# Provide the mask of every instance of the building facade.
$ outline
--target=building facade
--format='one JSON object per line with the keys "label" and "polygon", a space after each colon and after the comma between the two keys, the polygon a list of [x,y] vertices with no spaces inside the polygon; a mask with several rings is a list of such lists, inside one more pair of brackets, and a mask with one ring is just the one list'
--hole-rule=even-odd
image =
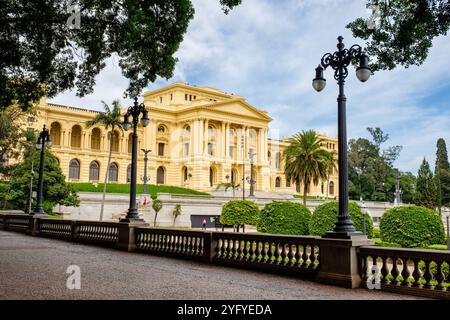
{"label": "building facade", "polygon": [[[192,86],[181,83],[174,84],[143,94],[144,103],[149,112],[150,124],[145,128],[138,126],[138,180],[142,178],[144,167],[143,153],[140,149],[150,149],[148,164],[149,183],[179,186],[204,191],[213,191],[222,183],[234,181],[242,185],[242,177],[250,177],[250,153],[253,153],[255,187],[255,191],[299,193],[303,191],[301,185],[289,182],[284,178],[282,152],[288,144],[285,140],[273,140],[268,138],[269,123],[271,119],[267,113],[252,106],[241,96],[225,93],[209,87]],[[109,169],[109,183],[126,183],[130,181],[132,132],[118,129],[111,133],[100,125],[87,129],[84,124],[99,112],[49,103],[43,98],[37,108],[37,117],[30,127],[40,131],[44,124],[49,128],[53,143],[51,150],[58,160],[63,173],[68,181],[99,183],[103,181],[107,164],[110,138],[113,134],[112,163]],[[331,172],[328,180],[311,186],[308,193],[315,196],[338,195],[337,172]],[[324,140],[324,147],[337,152],[337,139],[320,135]]]}

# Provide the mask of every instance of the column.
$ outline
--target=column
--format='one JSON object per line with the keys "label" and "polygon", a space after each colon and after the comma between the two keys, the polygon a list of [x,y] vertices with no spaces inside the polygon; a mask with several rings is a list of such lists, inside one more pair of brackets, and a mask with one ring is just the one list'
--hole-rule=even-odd
{"label": "column", "polygon": [[210,120],[206,119],[204,121],[204,127],[203,125],[204,131],[204,136],[203,151],[203,155],[207,156],[208,154],[208,143],[209,139],[208,135],[209,133],[208,131],[209,121]]}
{"label": "column", "polygon": [[261,128],[259,128],[257,134],[258,132],[257,147],[257,158],[259,163],[265,162],[264,161],[264,130]]}
{"label": "column", "polygon": [[221,123],[220,140],[220,146],[216,149],[220,150],[218,156],[224,159],[226,155],[225,152],[226,134],[226,123],[224,122]]}
{"label": "column", "polygon": [[226,160],[230,159],[229,158],[229,153],[230,137],[229,133],[230,127],[230,123],[226,122],[225,125],[225,147],[224,145],[225,150],[224,155]]}

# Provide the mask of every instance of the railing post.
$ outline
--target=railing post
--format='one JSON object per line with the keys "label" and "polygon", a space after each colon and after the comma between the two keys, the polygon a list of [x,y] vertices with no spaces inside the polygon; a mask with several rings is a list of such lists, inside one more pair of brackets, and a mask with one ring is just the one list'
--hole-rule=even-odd
{"label": "railing post", "polygon": [[118,228],[118,239],[117,248],[120,250],[128,251],[130,252],[135,250],[136,246],[136,240],[135,227],[143,227],[148,226],[148,224],[140,221],[136,221],[134,222],[120,222]]}
{"label": "railing post", "polygon": [[357,253],[357,249],[361,246],[374,245],[373,241],[369,239],[364,235],[357,235],[349,237],[348,239],[326,238],[319,239],[320,249],[320,270],[317,276],[316,280],[321,283],[335,285],[348,288],[358,288],[361,283],[360,268]]}
{"label": "railing post", "polygon": [[76,220],[73,220],[71,223],[71,240],[75,242],[78,241],[79,236],[80,226]]}
{"label": "railing post", "polygon": [[203,253],[205,261],[206,262],[212,264],[216,253],[215,250],[217,245],[217,241],[214,236],[215,232],[204,232],[204,249]]}
{"label": "railing post", "polygon": [[28,229],[26,232],[26,234],[28,234],[32,236],[39,236],[40,228],[40,224],[39,217],[32,216],[29,221],[29,224]]}

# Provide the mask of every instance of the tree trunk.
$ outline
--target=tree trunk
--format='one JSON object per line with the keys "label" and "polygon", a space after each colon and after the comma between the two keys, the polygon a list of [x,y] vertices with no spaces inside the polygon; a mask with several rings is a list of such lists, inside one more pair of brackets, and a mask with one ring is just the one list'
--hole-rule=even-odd
{"label": "tree trunk", "polygon": [[307,192],[308,186],[309,184],[310,183],[305,181],[304,187],[303,200],[303,205],[306,206]]}
{"label": "tree trunk", "polygon": [[154,227],[156,227],[156,223],[157,217],[158,212],[155,211],[154,225]]}
{"label": "tree trunk", "polygon": [[111,132],[110,138],[109,153],[105,176],[103,190],[102,200],[100,214],[100,221],[104,220],[103,219],[104,207],[106,192],[106,187],[109,177],[109,168],[112,157],[113,136],[113,135]]}

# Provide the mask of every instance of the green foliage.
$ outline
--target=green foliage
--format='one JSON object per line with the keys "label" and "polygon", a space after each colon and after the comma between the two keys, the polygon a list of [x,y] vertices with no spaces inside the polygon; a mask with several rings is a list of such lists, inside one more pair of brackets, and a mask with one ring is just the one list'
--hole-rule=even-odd
{"label": "green foliage", "polygon": [[[197,190],[188,189],[180,187],[164,185],[157,185],[147,184],[147,191],[150,195],[152,199],[157,197],[157,193],[164,193],[188,195],[209,195],[208,193],[196,191]],[[70,183],[76,191],[81,192],[102,192],[103,187],[103,183],[99,184],[89,183]],[[112,184],[107,184],[106,189],[106,193],[130,193],[130,183],[124,184],[110,183]],[[142,193],[143,188],[143,184],[137,184],[137,192],[138,194]]]}
{"label": "green foliage", "polygon": [[258,221],[259,212],[259,208],[257,204],[251,201],[247,200],[232,200],[223,205],[221,214],[220,219],[220,223],[226,225],[240,225],[245,224],[256,225]]}
{"label": "green foliage", "polygon": [[434,177],[432,172],[430,169],[428,162],[424,159],[419,169],[416,184],[416,192],[414,196],[414,204],[432,209],[437,208],[437,197],[438,199],[437,189]]}
{"label": "green foliage", "polygon": [[389,209],[384,213],[380,221],[381,239],[386,242],[393,242],[398,243],[403,247],[424,247],[435,244],[443,244],[445,241],[444,227],[442,221],[436,212],[427,208],[416,206],[403,206]]}
{"label": "green foliage", "polygon": [[257,229],[260,232],[276,234],[303,235],[309,235],[309,228],[308,228],[311,217],[311,213],[306,206],[296,203],[288,201],[274,201],[267,204],[261,211]]}
{"label": "green foliage", "polygon": [[311,183],[317,183],[321,179],[326,181],[330,167],[335,165],[331,161],[333,158],[328,151],[323,148],[323,140],[318,136],[316,132],[312,130],[308,130],[296,134],[288,140],[289,145],[286,148],[283,153],[284,163],[284,171],[287,181],[303,183],[304,187],[303,200],[303,204],[306,205],[307,190]]}
{"label": "green foliage", "polygon": [[349,151],[348,155],[349,163],[349,195],[351,199],[356,200],[362,199],[376,201],[394,201],[394,196],[396,177],[400,175],[400,184],[402,188],[404,198],[408,199],[412,199],[412,193],[414,188],[414,184],[407,184],[411,180],[401,178],[405,175],[409,175],[409,173],[401,173],[393,167],[393,163],[398,157],[402,148],[400,145],[392,146],[382,149],[382,144],[389,140],[389,135],[384,133],[380,128],[367,128],[372,137],[372,141],[364,138],[352,139],[349,142]]}
{"label": "green foliage", "polygon": [[159,212],[162,208],[163,205],[160,199],[155,198],[152,202],[152,207],[155,212],[154,223],[154,228],[156,225],[157,216]]}
{"label": "green foliage", "polygon": [[176,204],[172,213],[174,218],[173,223],[174,227],[175,226],[175,222],[177,217],[181,215],[182,213],[181,205],[180,204]]}
{"label": "green foliage", "polygon": [[[444,274],[447,279],[448,279],[449,273],[449,264],[445,262],[444,262],[441,267],[441,270]],[[436,262],[432,261],[430,264],[430,270],[433,275],[436,275],[437,273],[437,266]],[[420,261],[419,264],[419,269],[421,270],[422,274],[424,274],[426,270],[426,266],[424,261]]]}
{"label": "green foliage", "polygon": [[378,228],[374,228],[373,231],[373,236],[374,240],[376,238],[380,238],[380,229]]}
{"label": "green foliage", "polygon": [[[66,183],[57,161],[55,157],[46,149],[45,153],[44,174],[43,205],[47,213],[51,213],[51,209],[57,204],[68,206],[79,206],[79,200],[75,190],[71,185]],[[41,150],[37,150],[31,157],[27,158],[13,170],[9,186],[8,195],[13,208],[28,211],[30,186],[31,168],[32,162],[34,162],[33,190],[37,191],[38,179],[38,172]],[[37,204],[34,202],[33,207]]]}
{"label": "green foliage", "polygon": [[[42,1],[38,5],[28,0],[1,0],[0,5],[0,21],[1,47],[8,50],[0,50],[0,110],[16,102],[24,110],[28,109],[45,94],[51,97],[68,89],[77,88],[77,95],[82,96],[92,93],[95,83],[95,78],[106,65],[105,61],[116,54],[123,75],[129,80],[129,86],[125,94],[130,97],[135,97],[150,83],[159,77],[168,79],[172,77],[177,59],[174,56],[194,15],[194,9],[191,0],[168,0],[162,1],[130,0],[106,1],[100,0],[82,1],[79,6],[79,27],[72,24],[76,21],[67,6],[72,2],[56,1]],[[240,0],[219,0],[225,13],[241,2]]]}
{"label": "green foliage", "polygon": [[436,160],[435,171],[435,181],[437,189],[437,204],[440,211],[442,206],[450,206],[450,165],[448,160],[448,156],[446,147],[446,143],[444,139],[440,138],[437,142]]}
{"label": "green foliage", "polygon": [[[311,235],[315,235],[319,236],[323,235],[327,232],[333,230],[337,219],[339,208],[338,202],[330,202],[317,206],[312,216],[309,226],[309,230]],[[355,202],[349,202],[349,213],[354,226],[356,231],[363,231],[363,215],[361,207]],[[366,212],[366,233],[369,239],[373,237],[373,222],[369,214]]]}
{"label": "green foliage", "polygon": [[372,13],[379,17],[379,25],[367,22],[375,22],[375,19],[367,19],[359,18],[348,24],[347,28],[351,29],[353,36],[366,40],[365,49],[374,62],[370,67],[372,71],[381,70],[390,70],[399,65],[407,67],[411,65],[421,65],[427,57],[434,38],[446,34],[450,26],[450,13],[447,0],[384,1],[376,0],[367,0],[367,7],[372,9]]}

